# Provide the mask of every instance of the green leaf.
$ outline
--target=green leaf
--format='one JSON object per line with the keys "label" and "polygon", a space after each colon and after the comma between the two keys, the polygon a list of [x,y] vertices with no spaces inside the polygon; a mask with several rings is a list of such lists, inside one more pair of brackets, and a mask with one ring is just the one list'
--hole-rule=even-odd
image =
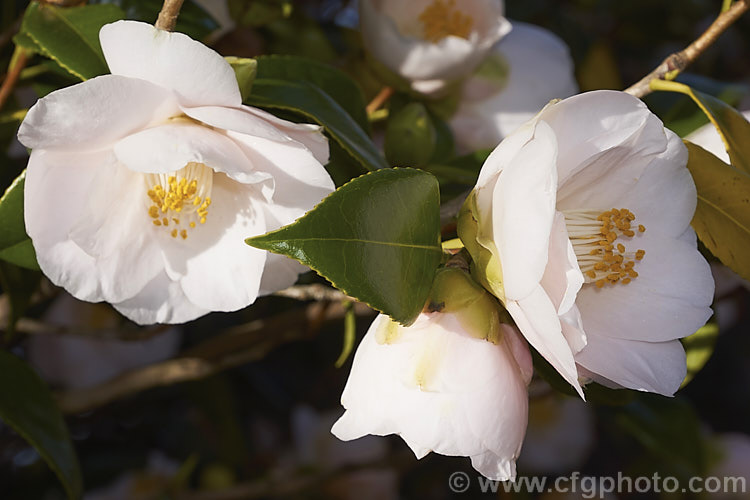
{"label": "green leaf", "polygon": [[672,81],[654,80],[651,84],[652,89],[683,93],[692,98],[713,124],[717,130],[729,155],[731,165],[750,175],[750,124],[741,113],[717,98],[693,89],[683,84]]}
{"label": "green leaf", "polygon": [[7,261],[22,267],[38,270],[39,268],[31,241],[26,233],[23,213],[24,199],[25,170],[11,185],[0,199],[0,259]]}
{"label": "green leaf", "polygon": [[257,74],[257,67],[258,63],[255,59],[234,57],[235,56],[228,56],[224,58],[233,68],[240,90],[242,98],[245,99],[251,95],[252,85]]}
{"label": "green leaf", "polygon": [[283,80],[289,82],[305,82],[316,86],[338,103],[340,107],[350,115],[365,132],[370,133],[370,126],[365,107],[366,105],[362,91],[356,83],[344,72],[331,66],[308,58],[292,56],[269,55],[271,56],[260,56],[256,59],[258,63],[257,78]]}
{"label": "green leaf", "polygon": [[689,153],[688,168],[693,177],[697,189],[698,201],[692,225],[701,241],[719,260],[745,279],[750,279],[750,255],[747,250],[750,246],[750,175],[732,166],[728,165],[701,147],[686,141]]}
{"label": "green leaf", "polygon": [[82,80],[109,73],[100,45],[98,36],[100,28],[104,25],[124,18],[123,10],[114,5],[106,4],[64,8],[32,2],[27,9],[22,22],[20,31],[22,43],[28,43],[29,38],[37,46],[40,53],[52,59],[74,75]]}
{"label": "green leaf", "polygon": [[268,79],[259,77],[254,81],[252,94],[244,103],[255,106],[287,110],[297,112],[325,127],[329,134],[366,170],[370,171],[388,167],[383,156],[366,133],[352,117],[340,106],[338,102],[316,85],[303,81],[294,82],[276,79]]}
{"label": "green leaf", "polygon": [[719,332],[718,324],[714,322],[709,322],[693,334],[681,340],[686,352],[687,360],[687,373],[686,377],[682,383],[681,388],[686,386],[705,365],[712,355]]}
{"label": "green leaf", "polygon": [[0,352],[0,419],[34,447],[55,473],[63,485],[69,499],[73,500],[81,497],[83,489],[80,468],[64,419],[45,384],[29,366],[15,356],[5,351]]}
{"label": "green leaf", "polygon": [[385,133],[385,140],[384,149],[387,160],[393,166],[424,166],[432,156],[436,146],[437,133],[427,110],[423,104],[417,102],[413,102],[400,109],[397,113],[389,117]]}
{"label": "green leaf", "polygon": [[265,235],[245,240],[249,245],[289,256],[312,268],[344,292],[406,325],[411,324],[425,305],[436,270],[441,260],[438,182],[432,175],[415,169],[383,169],[360,177],[341,187],[295,223]]}
{"label": "green leaf", "polygon": [[[684,137],[710,122],[708,118],[702,110],[696,106],[691,98],[681,93],[671,92],[656,92],[649,95],[644,99],[650,109],[660,117],[666,127],[674,131],[679,137]],[[741,84],[721,82],[705,77],[688,73],[683,73],[678,76],[677,81],[705,94],[712,95],[731,106],[739,105],[744,96],[748,95],[749,87]]]}

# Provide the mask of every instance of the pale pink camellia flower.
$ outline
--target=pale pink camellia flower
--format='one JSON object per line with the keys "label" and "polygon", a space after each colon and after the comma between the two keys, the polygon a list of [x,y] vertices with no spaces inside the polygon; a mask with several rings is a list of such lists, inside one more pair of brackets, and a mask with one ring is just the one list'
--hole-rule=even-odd
{"label": "pale pink camellia flower", "polygon": [[487,309],[496,305],[479,307],[467,317],[461,312],[423,312],[412,326],[406,327],[397,324],[382,314],[377,317],[361,342],[354,357],[352,369],[341,399],[346,413],[333,425],[332,432],[341,440],[352,440],[367,435],[399,434],[419,459],[433,451],[445,455],[470,457],[474,468],[488,478],[495,480],[515,479],[515,461],[519,454],[527,423],[528,396],[527,389],[533,370],[529,349],[514,327],[492,320],[493,312]]}
{"label": "pale pink camellia flower", "polygon": [[364,45],[376,60],[411,83],[414,90],[428,94],[438,92],[448,83],[461,79],[473,71],[484,59],[494,44],[510,31],[510,23],[503,17],[504,5],[503,0],[360,0],[360,22]]}
{"label": "pale pink camellia flower", "polygon": [[468,77],[463,83],[457,109],[448,122],[453,132],[458,146],[464,150],[472,150],[495,147],[501,140],[535,115],[552,99],[565,98],[579,92],[573,71],[574,66],[568,49],[564,42],[551,32],[534,25],[513,21],[512,30],[497,43],[477,71]]}
{"label": "pale pink camellia flower", "polygon": [[693,333],[711,316],[713,282],[708,264],[696,248],[696,235],[689,225],[696,207],[696,188],[686,167],[687,151],[681,140],[661,123],[641,101],[623,92],[596,90],[553,103],[503,141],[488,158],[459,219],[459,234],[471,253],[485,286],[501,299],[526,339],[582,394],[578,375],[609,385],[672,395],[679,387],[686,373],[685,353],[678,339]]}
{"label": "pale pink camellia flower", "polygon": [[19,140],[32,150],[25,183],[25,222],[43,272],[55,283],[83,301],[107,301],[127,317],[141,324],[185,322],[212,311],[234,311],[250,304],[259,296],[291,285],[304,268],[290,260],[246,246],[244,239],[283,226],[297,219],[334,189],[333,183],[322,165],[328,158],[328,143],[317,126],[287,122],[260,110],[242,105],[239,88],[232,67],[216,52],[182,34],[161,31],[146,23],[120,21],[104,26],[99,33],[104,56],[112,73],[49,94],[32,106],[19,131]]}

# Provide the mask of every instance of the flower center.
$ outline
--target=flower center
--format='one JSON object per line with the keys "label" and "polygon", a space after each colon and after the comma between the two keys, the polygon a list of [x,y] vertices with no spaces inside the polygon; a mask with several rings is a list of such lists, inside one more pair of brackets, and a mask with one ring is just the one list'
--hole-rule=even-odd
{"label": "flower center", "polygon": [[422,25],[423,29],[423,39],[430,42],[436,43],[449,36],[453,36],[468,39],[473,26],[473,20],[471,16],[462,13],[459,9],[455,7],[455,0],[435,0],[422,11],[418,18]]}
{"label": "flower center", "polygon": [[629,251],[627,245],[632,245],[635,234],[645,232],[646,228],[642,224],[634,225],[636,217],[629,209],[613,209],[602,212],[595,210],[583,210],[563,211],[565,217],[568,234],[586,283],[594,283],[600,288],[608,284],[627,284],[639,275],[634,268],[637,262],[643,259],[645,250]]}
{"label": "flower center", "polygon": [[169,174],[146,174],[145,179],[148,197],[150,201],[147,212],[154,225],[165,228],[173,238],[188,239],[188,228],[195,228],[198,223],[203,224],[207,221],[208,209],[211,203],[210,193],[212,188],[213,170],[202,163],[191,162],[179,170]]}

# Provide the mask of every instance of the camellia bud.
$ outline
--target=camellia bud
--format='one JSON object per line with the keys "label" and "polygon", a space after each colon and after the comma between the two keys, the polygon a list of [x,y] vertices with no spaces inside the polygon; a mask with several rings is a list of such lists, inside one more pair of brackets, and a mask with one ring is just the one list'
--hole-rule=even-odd
{"label": "camellia bud", "polygon": [[420,103],[414,102],[405,106],[389,119],[385,135],[384,152],[390,164],[394,166],[421,166],[426,164],[432,156],[436,145],[436,131],[431,119],[424,105]]}
{"label": "camellia bud", "polygon": [[437,272],[426,308],[428,312],[437,312],[454,314],[466,331],[473,337],[487,340],[496,344],[501,341],[501,307],[491,295],[472,279],[470,275],[461,269],[448,267],[441,269]]}
{"label": "camellia bud", "polygon": [[476,198],[476,191],[472,191],[467,198],[459,212],[457,224],[457,229],[459,237],[472,258],[471,273],[475,280],[483,285],[502,301],[505,299],[502,268],[497,248],[491,237],[488,237],[480,221]]}

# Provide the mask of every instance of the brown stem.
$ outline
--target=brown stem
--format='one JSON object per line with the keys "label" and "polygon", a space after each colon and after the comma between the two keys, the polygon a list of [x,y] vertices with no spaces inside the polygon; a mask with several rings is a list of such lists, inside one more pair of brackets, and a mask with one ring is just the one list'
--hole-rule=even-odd
{"label": "brown stem", "polygon": [[639,81],[624,91],[630,94],[641,98],[651,93],[650,82],[656,79],[667,79],[672,80],[717,40],[719,36],[745,12],[750,8],[749,0],[737,0],[729,9],[721,13],[706,31],[686,48],[679,52],[670,55],[655,69]]}
{"label": "brown stem", "polygon": [[5,79],[0,87],[0,109],[2,109],[13,90],[19,78],[20,74],[27,62],[27,56],[25,51],[17,47],[14,56],[15,56],[12,60],[12,65]]}
{"label": "brown stem", "polygon": [[378,110],[381,106],[387,102],[394,93],[394,89],[392,87],[386,86],[379,92],[367,106],[366,109],[368,115]]}
{"label": "brown stem", "polygon": [[167,31],[173,31],[176,24],[176,21],[184,0],[164,0],[164,3],[157,20],[155,24],[156,28]]}

